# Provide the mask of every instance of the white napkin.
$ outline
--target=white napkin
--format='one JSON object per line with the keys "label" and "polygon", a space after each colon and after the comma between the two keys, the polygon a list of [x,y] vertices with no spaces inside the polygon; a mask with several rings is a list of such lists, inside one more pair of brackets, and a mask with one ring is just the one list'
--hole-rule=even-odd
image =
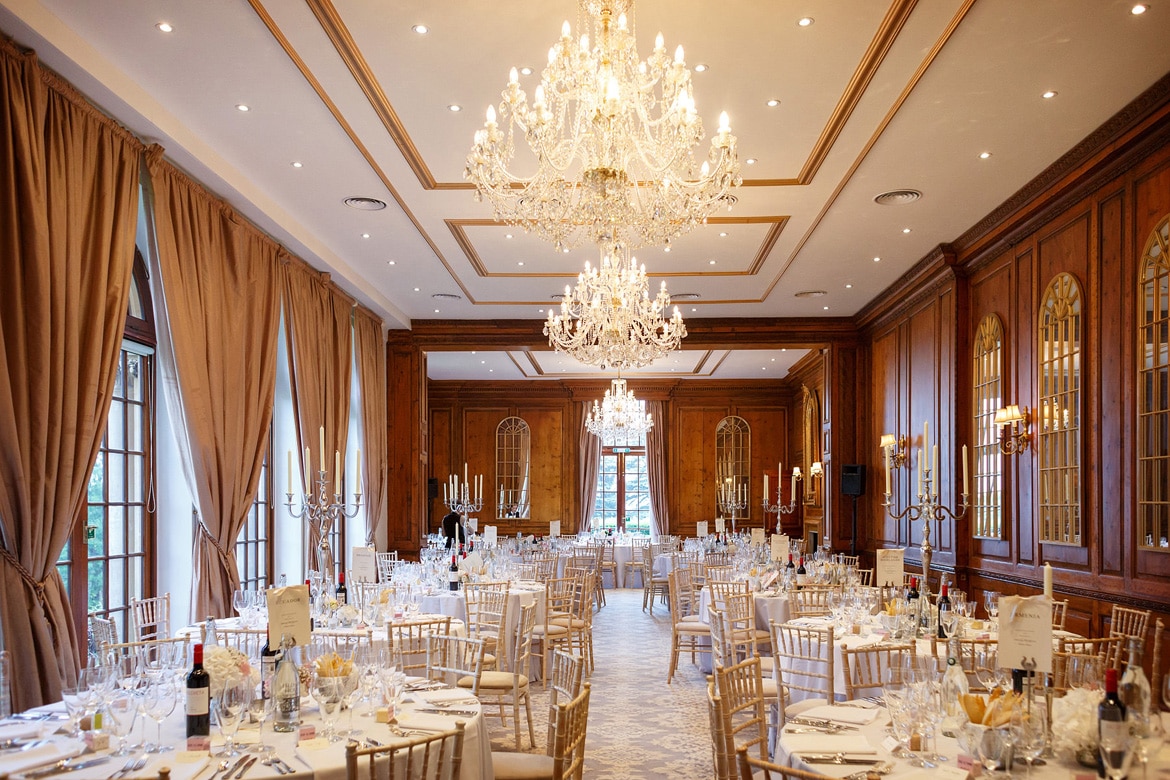
{"label": "white napkin", "polygon": [[801,713],[801,718],[818,719],[826,719],[837,723],[853,725],[866,725],[876,720],[879,714],[876,708],[868,708],[864,709],[851,706],[827,705],[821,705]]}
{"label": "white napkin", "polygon": [[15,740],[40,737],[42,729],[48,730],[54,727],[34,720],[29,722],[20,722],[0,724],[0,741]]}
{"label": "white napkin", "polygon": [[453,701],[461,701],[465,700],[470,702],[474,697],[469,689],[455,688],[453,689],[443,689],[423,691],[415,693],[415,699],[430,704]]}
{"label": "white napkin", "polygon": [[469,717],[454,715],[444,715],[429,713],[421,713],[407,709],[396,717],[398,724],[405,729],[415,729],[435,731],[445,731],[454,729],[456,720],[468,721]]}
{"label": "white napkin", "polygon": [[[814,733],[784,734],[782,743],[788,752],[801,754],[842,753],[848,755],[876,755],[877,752],[864,736],[852,732],[847,734]],[[800,728],[795,723],[792,728]]]}
{"label": "white napkin", "polygon": [[27,750],[12,751],[4,753],[2,762],[5,772],[14,773],[30,768],[51,763],[62,759],[80,755],[85,746],[81,741],[69,739],[55,740],[54,738]]}

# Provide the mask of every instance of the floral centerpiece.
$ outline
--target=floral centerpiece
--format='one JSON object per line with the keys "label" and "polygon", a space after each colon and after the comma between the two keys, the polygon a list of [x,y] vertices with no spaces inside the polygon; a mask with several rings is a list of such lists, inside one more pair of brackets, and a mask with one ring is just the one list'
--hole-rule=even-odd
{"label": "floral centerpiece", "polygon": [[256,685],[259,675],[251,666],[246,656],[239,649],[218,645],[210,645],[204,649],[204,667],[209,676],[212,695],[228,686],[233,686],[246,680]]}
{"label": "floral centerpiece", "polygon": [[1052,729],[1053,748],[1058,754],[1073,757],[1080,761],[1087,760],[1091,763],[1095,763],[1098,741],[1098,722],[1097,713],[1101,695],[1100,691],[1073,687],[1065,696],[1054,699],[1052,705],[1052,723],[1059,723],[1061,727]]}

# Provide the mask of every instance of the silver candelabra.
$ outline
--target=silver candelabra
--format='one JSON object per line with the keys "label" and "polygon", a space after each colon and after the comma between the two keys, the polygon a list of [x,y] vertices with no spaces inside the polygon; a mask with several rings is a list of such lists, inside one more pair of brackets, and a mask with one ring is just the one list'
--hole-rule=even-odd
{"label": "silver candelabra", "polygon": [[734,534],[738,531],[736,527],[737,513],[748,507],[747,488],[746,484],[737,485],[727,482],[720,485],[719,496],[719,504],[723,513],[730,515],[732,533]]}
{"label": "silver candelabra", "polygon": [[782,499],[781,495],[782,483],[776,487],[776,504],[770,504],[766,495],[762,500],[762,506],[765,516],[773,513],[777,515],[776,534],[782,533],[781,524],[781,519],[783,515],[795,513],[797,505],[797,484],[804,479],[797,469],[792,476],[792,482],[791,501],[786,505],[781,503]]}
{"label": "silver candelabra", "polygon": [[483,509],[484,499],[482,488],[482,475],[476,476],[473,482],[469,483],[466,464],[462,484],[457,475],[450,475],[444,490],[444,503],[450,510],[459,514],[464,525],[471,513],[477,513]]}
{"label": "silver candelabra", "polygon": [[[921,549],[923,572],[923,593],[929,601],[930,593],[929,579],[933,549],[930,539],[931,535],[931,521],[941,522],[947,519],[954,521],[963,518],[969,506],[969,497],[965,487],[962,496],[962,506],[956,511],[940,504],[938,495],[933,483],[933,469],[931,465],[923,468],[920,464],[918,503],[908,505],[900,512],[895,512],[888,480],[883,506],[890,517],[899,521],[906,517],[912,522],[921,520],[923,524]],[[966,486],[966,452],[964,446],[964,483]]]}
{"label": "silver candelabra", "polygon": [[317,570],[323,580],[332,581],[334,574],[334,557],[329,537],[333,529],[340,520],[356,517],[361,504],[362,493],[359,485],[354,494],[354,501],[351,509],[345,504],[340,486],[340,479],[336,478],[333,496],[328,493],[328,472],[322,469],[317,472],[316,491],[303,494],[300,509],[294,507],[292,490],[286,492],[287,499],[285,503],[290,515],[296,519],[305,519],[318,538],[315,554]]}

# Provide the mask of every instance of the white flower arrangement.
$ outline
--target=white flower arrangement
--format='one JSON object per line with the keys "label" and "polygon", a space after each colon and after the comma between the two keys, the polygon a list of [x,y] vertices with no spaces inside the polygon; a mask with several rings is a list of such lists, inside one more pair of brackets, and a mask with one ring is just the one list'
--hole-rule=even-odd
{"label": "white flower arrangement", "polygon": [[247,657],[239,649],[217,645],[212,645],[205,648],[204,653],[204,667],[209,675],[212,695],[221,690],[226,686],[235,685],[247,679],[254,684],[258,682],[259,675],[251,667]]}
{"label": "white flower arrangement", "polygon": [[1059,724],[1059,728],[1053,728],[1053,749],[1059,753],[1074,756],[1080,751],[1089,750],[1095,754],[1098,741],[1098,725],[1097,712],[1101,697],[1101,692],[1087,689],[1073,688],[1065,696],[1054,699],[1052,705],[1052,724]]}

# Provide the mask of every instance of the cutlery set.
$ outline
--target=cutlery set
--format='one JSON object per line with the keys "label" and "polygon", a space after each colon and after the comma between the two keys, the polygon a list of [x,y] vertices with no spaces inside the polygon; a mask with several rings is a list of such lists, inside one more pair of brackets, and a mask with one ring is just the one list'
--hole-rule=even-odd
{"label": "cutlery set", "polygon": [[808,718],[797,716],[788,719],[788,722],[802,726],[827,730],[832,731],[856,731],[858,727],[837,723],[827,719]]}
{"label": "cutlery set", "polygon": [[109,762],[109,756],[78,761],[71,758],[60,760],[39,769],[23,773],[25,778],[38,778],[72,771],[103,764]]}
{"label": "cutlery set", "polygon": [[293,768],[281,759],[273,756],[263,759],[261,763],[274,769],[277,773],[282,775],[287,774],[291,774],[295,772]]}

